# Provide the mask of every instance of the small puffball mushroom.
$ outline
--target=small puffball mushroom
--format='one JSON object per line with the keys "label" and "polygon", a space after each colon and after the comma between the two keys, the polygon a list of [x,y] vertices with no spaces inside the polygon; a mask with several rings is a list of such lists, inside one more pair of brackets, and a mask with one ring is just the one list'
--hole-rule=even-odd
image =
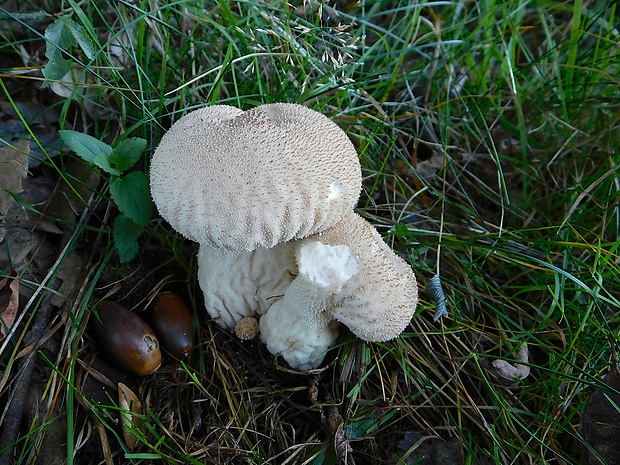
{"label": "small puffball mushroom", "polygon": [[243,341],[251,340],[256,338],[259,332],[259,324],[255,317],[248,316],[241,318],[235,327],[235,333],[238,338]]}
{"label": "small puffball mushroom", "polygon": [[304,241],[318,241],[324,244],[333,245],[344,244],[350,247],[352,253],[361,270],[344,284],[331,311],[332,317],[348,327],[355,335],[364,340],[378,342],[390,340],[400,335],[414,315],[418,300],[418,289],[415,276],[410,265],[390,249],[373,226],[357,214],[352,213],[333,227]]}
{"label": "small puffball mushroom", "polygon": [[269,249],[261,247],[249,252],[239,252],[201,245],[198,254],[198,280],[204,295],[205,307],[208,313],[219,326],[232,331],[243,317],[264,314],[275,301],[283,296],[297,271],[294,252],[295,242],[286,242]]}
{"label": "small puffball mushroom", "polygon": [[345,219],[327,230],[296,242],[297,246],[296,258],[298,267],[298,274],[286,291],[283,298],[272,305],[260,321],[260,337],[272,354],[282,356],[294,368],[306,369],[318,366],[322,361],[325,352],[337,338],[337,322],[343,323],[356,335],[365,341],[384,341],[397,337],[409,323],[415,311],[418,293],[416,280],[411,267],[388,247],[372,225],[352,211]]}
{"label": "small puffball mushroom", "polygon": [[160,213],[178,232],[202,245],[248,251],[261,247],[272,247],[281,242],[305,237],[332,226],[354,207],[361,190],[361,169],[355,148],[345,133],[327,117],[302,105],[277,103],[255,107],[245,112],[230,106],[210,106],[189,113],[177,121],[163,137],[152,158],[150,170],[151,195]]}

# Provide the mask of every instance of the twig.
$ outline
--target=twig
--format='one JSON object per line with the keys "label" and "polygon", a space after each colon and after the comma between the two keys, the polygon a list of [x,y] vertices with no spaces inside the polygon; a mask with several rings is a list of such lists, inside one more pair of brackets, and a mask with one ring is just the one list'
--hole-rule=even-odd
{"label": "twig", "polygon": [[[9,465],[13,456],[15,445],[20,428],[19,428],[24,412],[27,397],[29,393],[29,389],[30,383],[35,365],[35,356],[39,351],[32,351],[27,357],[15,382],[12,395],[7,403],[9,404],[7,414],[3,422],[2,429],[0,436],[0,465]],[[44,335],[52,315],[52,311],[55,307],[48,302],[52,294],[48,294],[37,313],[36,321],[25,337],[24,342],[26,346],[34,344],[42,339]]]}

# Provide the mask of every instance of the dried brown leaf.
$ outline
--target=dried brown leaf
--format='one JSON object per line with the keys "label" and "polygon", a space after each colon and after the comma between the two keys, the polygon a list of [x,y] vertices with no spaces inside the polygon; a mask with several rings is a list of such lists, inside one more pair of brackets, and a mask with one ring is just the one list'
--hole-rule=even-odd
{"label": "dried brown leaf", "polygon": [[604,378],[604,383],[610,389],[595,389],[590,398],[584,411],[581,425],[584,438],[591,447],[588,451],[588,464],[620,465],[620,411],[620,396],[612,391],[620,391],[620,371],[615,365]]}
{"label": "dried brown leaf", "polygon": [[121,412],[121,424],[123,437],[127,446],[130,450],[134,449],[138,443],[138,438],[133,431],[138,428],[145,432],[143,416],[144,412],[142,404],[132,390],[123,383],[118,383],[119,405]]}
{"label": "dried brown leaf", "polygon": [[[526,378],[530,373],[530,366],[518,363],[510,363],[504,360],[497,359],[492,362],[492,365],[498,375],[508,380],[521,380]],[[518,361],[527,363],[529,358],[529,351],[528,346],[525,342],[514,354],[515,360]]]}
{"label": "dried brown leaf", "polygon": [[16,319],[19,307],[19,281],[17,280],[15,271],[11,270],[8,277],[3,278],[0,282],[0,341],[4,339],[9,333]]}
{"label": "dried brown leaf", "polygon": [[354,452],[349,442],[349,440],[346,434],[343,421],[338,426],[334,435],[334,447],[338,458],[342,460],[346,460],[348,454]]}

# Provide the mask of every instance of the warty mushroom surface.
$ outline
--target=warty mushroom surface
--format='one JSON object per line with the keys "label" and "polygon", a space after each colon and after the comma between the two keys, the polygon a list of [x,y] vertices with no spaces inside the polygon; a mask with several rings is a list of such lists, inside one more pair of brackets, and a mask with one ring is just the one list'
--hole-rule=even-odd
{"label": "warty mushroom surface", "polygon": [[164,137],[154,154],[151,165],[151,192],[160,214],[181,234],[200,243],[198,276],[208,311],[218,325],[232,331],[244,317],[260,317],[260,337],[273,354],[280,355],[293,367],[305,369],[318,366],[338,335],[338,322],[348,326],[354,334],[367,341],[385,341],[398,336],[410,321],[417,304],[417,285],[411,267],[391,250],[372,226],[352,211],[361,190],[361,170],[355,149],[344,132],[324,115],[296,104],[271,104],[259,106],[245,112],[233,107],[218,105],[191,112],[175,123]]}
{"label": "warty mushroom surface", "polygon": [[152,158],[150,170],[151,195],[160,213],[178,232],[202,245],[248,251],[261,247],[272,247],[279,243],[308,236],[332,226],[355,206],[361,190],[361,170],[356,150],[344,131],[323,114],[297,104],[276,103],[258,106],[247,111],[224,105],[209,106],[190,112],[175,123],[163,137]]}

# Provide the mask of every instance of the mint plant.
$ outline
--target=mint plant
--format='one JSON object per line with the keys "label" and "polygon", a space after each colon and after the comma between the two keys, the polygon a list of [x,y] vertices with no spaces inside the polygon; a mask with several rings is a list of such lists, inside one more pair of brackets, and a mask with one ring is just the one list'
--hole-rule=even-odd
{"label": "mint plant", "polygon": [[59,134],[64,144],[89,164],[96,166],[110,176],[109,183],[109,189],[111,198],[121,212],[115,219],[113,229],[113,237],[115,246],[119,254],[121,263],[127,262],[135,256],[139,248],[137,239],[148,224],[152,216],[152,204],[149,189],[149,183],[147,175],[141,171],[129,171],[140,158],[146,148],[146,140],[139,138],[129,138],[111,146],[91,136],[73,130],[60,130]]}

